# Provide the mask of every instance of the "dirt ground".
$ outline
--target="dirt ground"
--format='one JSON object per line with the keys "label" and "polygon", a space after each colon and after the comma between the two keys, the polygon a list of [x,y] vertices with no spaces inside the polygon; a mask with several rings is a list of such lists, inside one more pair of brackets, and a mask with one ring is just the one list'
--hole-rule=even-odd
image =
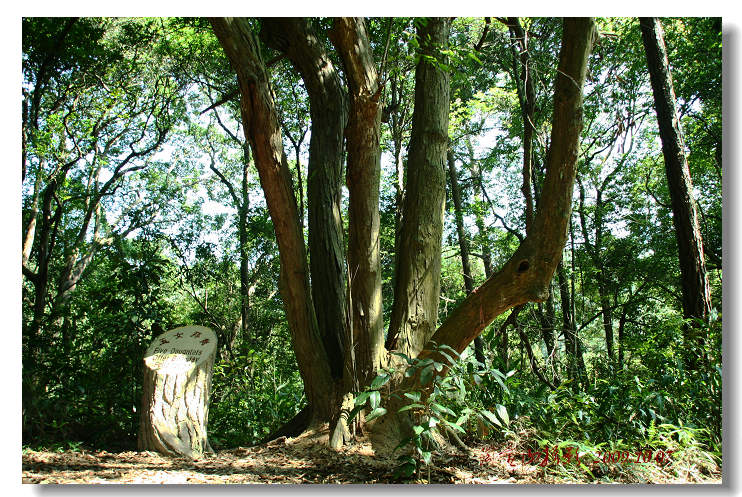
{"label": "dirt ground", "polygon": [[592,465],[590,473],[565,466],[542,465],[515,457],[512,448],[487,445],[472,447],[468,452],[458,449],[435,453],[429,469],[423,468],[417,477],[402,479],[394,475],[396,461],[377,457],[368,443],[357,443],[336,452],[327,448],[327,434],[303,435],[294,439],[281,439],[262,446],[220,451],[196,461],[183,458],[172,458],[149,452],[95,452],[81,451],[53,452],[24,450],[22,457],[22,482],[30,484],[64,484],[71,483],[92,484],[115,483],[178,484],[257,484],[414,483],[465,484],[622,483],[721,483],[721,472],[679,472],[649,464],[626,467],[619,465]]}

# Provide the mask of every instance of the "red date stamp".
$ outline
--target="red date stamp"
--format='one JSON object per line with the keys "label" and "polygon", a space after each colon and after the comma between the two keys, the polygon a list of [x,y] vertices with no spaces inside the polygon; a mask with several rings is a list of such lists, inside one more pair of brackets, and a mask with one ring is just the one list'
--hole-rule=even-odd
{"label": "red date stamp", "polygon": [[598,452],[598,459],[605,464],[612,463],[626,463],[631,464],[650,463],[654,462],[662,466],[671,462],[671,457],[674,451],[655,450],[647,448],[634,451],[626,451]]}
{"label": "red date stamp", "polygon": [[[543,467],[562,464],[572,464],[590,466],[598,464],[644,464],[653,463],[663,466],[671,462],[673,451],[657,450],[649,448],[642,448],[632,451],[625,450],[585,452],[581,452],[575,447],[566,446],[562,448],[556,447],[546,447],[534,450],[529,447],[527,452],[518,453],[513,450],[507,450],[499,452],[499,456],[507,461],[510,466],[525,465],[537,465]],[[485,452],[480,462],[488,462],[492,460],[491,455]]]}

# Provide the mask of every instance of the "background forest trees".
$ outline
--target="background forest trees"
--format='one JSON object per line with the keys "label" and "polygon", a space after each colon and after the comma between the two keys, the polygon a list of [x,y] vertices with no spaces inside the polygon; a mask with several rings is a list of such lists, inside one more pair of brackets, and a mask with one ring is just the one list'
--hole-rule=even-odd
{"label": "background forest trees", "polygon": [[[414,268],[420,250],[405,223],[422,228],[440,210],[440,254],[423,267],[441,266],[428,292],[438,315],[425,326],[439,328],[474,290],[496,274],[537,227],[538,208],[552,196],[545,178],[561,126],[552,116],[563,27],[561,18],[489,18],[430,20],[399,18],[239,21],[254,43],[279,134],[270,136],[284,186],[282,206],[295,205],[296,261],[312,297],[287,297],[289,267],[264,179],[259,173],[260,150],[249,138],[258,114],[244,114],[238,80],[223,47],[226,27],[203,19],[23,19],[22,225],[23,315],[23,427],[25,444],[50,444],[73,440],[108,448],[131,447],[136,441],[142,353],[154,335],[178,325],[203,324],[217,331],[220,346],[214,377],[209,438],[215,448],[256,443],[302,411],[314,395],[302,380],[291,308],[312,303],[323,351],[341,361],[326,361],[328,378],[342,379],[347,344],[369,339],[368,356],[355,356],[361,382],[331,392],[358,391],[375,378],[384,346],[416,355],[425,343],[396,344],[410,320],[398,303],[409,284],[400,268]],[[441,401],[448,409],[506,409],[489,437],[506,438],[513,422],[535,430],[540,438],[598,444],[688,436],[714,453],[721,453],[721,20],[695,18],[661,19],[709,284],[710,310],[697,322],[686,312],[672,201],[639,19],[596,19],[599,33],[589,59],[582,107],[584,116],[562,258],[542,298],[496,317],[450,371],[459,393]],[[438,126],[435,146],[416,146],[417,107],[439,109],[424,92],[426,79],[448,93],[449,109],[426,126]],[[419,191],[439,193],[435,206],[411,207]],[[428,159],[414,155],[424,149],[435,155],[431,169],[415,169]],[[453,416],[449,421],[474,428],[477,420]],[[317,66],[332,75],[316,81]],[[372,228],[355,229],[368,218]]]}

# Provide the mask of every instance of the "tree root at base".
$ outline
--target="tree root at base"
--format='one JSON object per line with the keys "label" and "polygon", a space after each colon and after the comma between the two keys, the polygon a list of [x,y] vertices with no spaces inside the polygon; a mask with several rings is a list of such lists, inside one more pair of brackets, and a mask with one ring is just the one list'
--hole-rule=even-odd
{"label": "tree root at base", "polygon": [[280,437],[288,437],[292,438],[298,436],[308,428],[312,417],[312,409],[310,405],[307,405],[295,415],[292,419],[260,441],[257,445],[261,445]]}
{"label": "tree root at base", "polygon": [[444,425],[445,428],[448,435],[452,438],[456,445],[468,454],[471,454],[471,450],[460,438],[454,430],[449,427]]}

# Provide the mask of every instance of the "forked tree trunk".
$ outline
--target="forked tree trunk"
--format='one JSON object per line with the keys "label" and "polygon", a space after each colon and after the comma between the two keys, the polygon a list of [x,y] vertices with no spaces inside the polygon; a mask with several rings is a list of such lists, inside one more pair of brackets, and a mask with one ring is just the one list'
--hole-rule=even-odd
{"label": "forked tree trunk", "polygon": [[[426,343],[422,351],[417,355],[418,359],[432,358],[445,364],[447,359],[437,352],[435,344],[448,346],[460,353],[499,315],[511,308],[531,301],[542,302],[548,297],[549,285],[558,264],[561,259],[571,213],[572,193],[576,170],[579,140],[582,127],[582,93],[587,67],[587,62],[596,34],[593,18],[565,18],[562,43],[555,87],[551,142],[541,199],[531,230],[507,263],[467,297],[447,318]],[[380,431],[391,437],[408,434],[404,416],[382,416],[373,426],[374,431]],[[430,392],[433,382],[421,384],[418,373],[400,381],[398,390]],[[434,376],[447,374],[447,367],[438,372],[433,371]],[[395,402],[390,400],[390,411],[394,412]]]}
{"label": "forked tree trunk", "polygon": [[[415,108],[408,160],[408,171],[399,263],[389,336],[398,349],[413,357],[424,358],[434,353],[429,338],[461,351],[497,316],[511,307],[528,301],[545,299],[548,284],[561,257],[570,213],[579,135],[582,124],[582,87],[594,33],[593,19],[566,19],[556,85],[551,147],[541,203],[529,234],[508,263],[479,288],[474,290],[435,333],[439,287],[442,220],[445,191],[445,160],[447,145],[449,75],[437,64],[430,63],[431,57],[443,62],[440,50],[446,48],[450,20],[428,19],[418,23],[422,56],[416,70]],[[282,153],[281,137],[259,47],[245,20],[226,18],[211,20],[215,31],[237,73],[242,95],[243,118],[276,232],[282,264],[282,293],[297,359],[310,406],[325,413],[340,409],[340,398],[333,399],[325,392],[335,381],[330,372],[329,357],[317,332],[309,289],[302,239],[288,172]],[[388,438],[404,431],[401,423],[378,423],[378,427]],[[414,377],[403,381],[402,388],[415,381]]]}
{"label": "forked tree trunk", "polygon": [[346,266],[341,209],[343,158],[343,134],[347,120],[346,102],[339,76],[308,18],[263,18],[260,37],[271,47],[284,52],[304,81],[309,99],[311,123],[307,184],[308,233],[311,277],[311,289],[319,331],[327,355],[332,376],[338,383],[343,377],[344,353],[349,348],[346,309]]}
{"label": "forked tree trunk", "polygon": [[247,19],[237,18],[213,18],[210,22],[237,75],[241,96],[241,111],[245,135],[249,141],[277,238],[281,267],[280,290],[292,338],[292,343],[309,406],[302,414],[301,421],[311,423],[313,419],[326,417],[333,407],[327,402],[334,394],[334,381],[327,356],[318,328],[310,291],[306,251],[290,174],[283,151],[281,133],[272,96],[266,67],[261,54],[259,43]]}
{"label": "forked tree trunk", "polygon": [[208,441],[207,430],[212,372],[217,348],[217,338],[213,330],[200,326],[186,326],[169,331],[157,337],[147,350],[144,359],[144,374],[138,443],[138,450],[153,450],[167,455],[199,458],[205,453],[213,451]]}

